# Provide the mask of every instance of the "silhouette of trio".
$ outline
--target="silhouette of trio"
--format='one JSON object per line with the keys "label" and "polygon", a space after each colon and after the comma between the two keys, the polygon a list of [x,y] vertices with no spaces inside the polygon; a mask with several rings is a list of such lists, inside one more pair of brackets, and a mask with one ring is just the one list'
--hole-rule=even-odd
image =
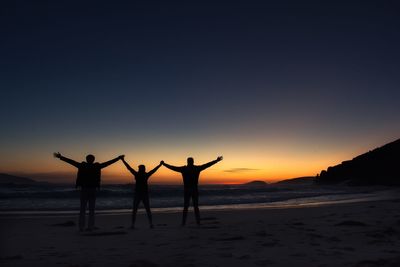
{"label": "silhouette of trio", "polygon": [[178,167],[170,165],[163,161],[148,173],[144,165],[138,165],[138,172],[132,168],[125,160],[123,155],[117,157],[109,161],[102,163],[95,162],[95,157],[92,155],[86,155],[86,162],[78,162],[63,156],[59,153],[54,153],[55,157],[74,166],[78,169],[76,181],[76,188],[80,188],[80,202],[79,225],[79,231],[85,231],[85,217],[87,205],[89,208],[89,217],[88,226],[86,230],[91,231],[95,229],[95,209],[96,193],[99,188],[100,190],[101,170],[106,167],[121,160],[129,171],[130,171],[136,179],[132,213],[132,223],[131,228],[135,228],[136,215],[140,202],[142,202],[146,210],[150,226],[150,228],[154,228],[150,207],[150,203],[148,189],[148,180],[162,165],[173,171],[180,172],[183,178],[184,192],[184,205],[182,219],[182,226],[186,225],[186,219],[191,199],[194,208],[196,223],[200,226],[200,214],[198,204],[198,184],[200,172],[222,160],[221,156],[212,161],[202,165],[194,165],[194,159],[190,157],[187,160],[187,165]]}

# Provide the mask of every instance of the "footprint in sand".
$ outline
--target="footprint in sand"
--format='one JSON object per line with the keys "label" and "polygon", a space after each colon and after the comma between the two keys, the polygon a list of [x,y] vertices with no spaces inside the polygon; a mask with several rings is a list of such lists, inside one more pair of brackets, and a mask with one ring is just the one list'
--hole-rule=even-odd
{"label": "footprint in sand", "polygon": [[220,227],[212,225],[213,226],[206,226],[202,225],[199,229],[220,229]]}
{"label": "footprint in sand", "polygon": [[214,238],[213,240],[213,238],[210,240],[221,241],[238,241],[246,239],[242,236],[231,236],[233,237],[219,238]]}
{"label": "footprint in sand", "polygon": [[51,226],[66,227],[71,227],[76,226],[76,223],[73,221],[65,221],[67,222],[52,224]]}
{"label": "footprint in sand", "polygon": [[157,246],[155,247],[167,246],[171,244],[169,243],[160,243],[155,245]]}
{"label": "footprint in sand", "polygon": [[364,223],[359,221],[346,220],[344,221],[343,221],[339,223],[335,224],[335,226],[366,226],[368,225]]}
{"label": "footprint in sand", "polygon": [[120,235],[124,235],[128,233],[124,231],[111,231],[109,232],[91,232],[82,234],[82,236],[105,236]]}
{"label": "footprint in sand", "polygon": [[297,257],[304,257],[307,255],[304,253],[293,253],[295,254],[290,254],[290,256]]}
{"label": "footprint in sand", "polygon": [[342,240],[335,236],[333,236],[326,239],[330,242],[341,242]]}
{"label": "footprint in sand", "polygon": [[[266,237],[269,235],[265,232],[267,231],[259,231],[254,233],[256,234],[254,235],[261,237]],[[270,234],[269,236],[271,236]]]}
{"label": "footprint in sand", "polygon": [[275,262],[271,260],[266,259],[264,260],[259,260],[254,262],[256,265],[261,266],[267,266],[275,263]]}
{"label": "footprint in sand", "polygon": [[201,221],[215,221],[218,219],[215,217],[210,217],[212,216],[208,217],[201,218]]}
{"label": "footprint in sand", "polygon": [[312,233],[308,233],[307,235],[312,238],[323,238],[323,236],[318,234]]}
{"label": "footprint in sand", "polygon": [[233,256],[233,254],[231,253],[219,253],[217,254],[219,257],[228,258],[232,258]]}
{"label": "footprint in sand", "polygon": [[128,266],[131,267],[159,267],[159,265],[150,261],[146,260],[138,260]]}
{"label": "footprint in sand", "polygon": [[232,247],[221,247],[216,249],[220,250],[231,250],[234,248]]}
{"label": "footprint in sand", "polygon": [[251,258],[251,256],[249,255],[241,255],[243,256],[239,256],[238,259],[242,260],[246,260]]}
{"label": "footprint in sand", "polygon": [[261,246],[266,247],[273,247],[279,244],[278,243],[277,241],[272,241],[270,242],[265,242],[261,244]]}
{"label": "footprint in sand", "polygon": [[13,255],[15,256],[10,256],[2,258],[0,258],[0,260],[19,260],[23,259],[23,256],[21,255]]}

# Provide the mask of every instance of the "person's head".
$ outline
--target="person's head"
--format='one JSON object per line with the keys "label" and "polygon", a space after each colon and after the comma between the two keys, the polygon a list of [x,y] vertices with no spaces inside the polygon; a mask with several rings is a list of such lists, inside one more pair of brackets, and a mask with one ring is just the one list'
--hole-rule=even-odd
{"label": "person's head", "polygon": [[187,158],[187,165],[189,166],[193,166],[194,164],[194,159],[192,157],[188,157],[190,158]]}
{"label": "person's head", "polygon": [[145,172],[146,171],[145,166],[146,165],[139,165],[138,168],[139,168],[139,172]]}
{"label": "person's head", "polygon": [[86,156],[86,159],[87,163],[94,163],[95,159],[94,155],[89,154],[89,155]]}

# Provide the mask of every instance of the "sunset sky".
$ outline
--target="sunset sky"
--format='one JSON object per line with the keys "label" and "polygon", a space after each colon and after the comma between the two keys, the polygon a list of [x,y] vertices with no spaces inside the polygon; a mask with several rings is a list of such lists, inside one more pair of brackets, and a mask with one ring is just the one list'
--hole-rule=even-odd
{"label": "sunset sky", "polygon": [[[194,157],[197,164],[206,163],[223,154],[224,160],[203,173],[200,180],[204,183],[236,183],[259,179],[269,181],[301,176],[315,175],[322,170],[400,137],[400,26],[399,5],[394,1],[252,1],[94,1],[88,4],[81,1],[13,1],[8,5],[1,3],[0,82],[1,94],[0,117],[0,172],[21,175],[54,182],[74,182],[75,168],[53,158],[52,153],[57,152],[81,162],[91,152],[100,163],[124,153],[133,167],[143,164],[152,169],[161,159],[172,165],[184,165],[188,156]],[[130,182],[132,178],[122,163],[118,162],[104,171],[103,182]],[[162,167],[151,180],[155,183],[179,183],[181,176]]]}

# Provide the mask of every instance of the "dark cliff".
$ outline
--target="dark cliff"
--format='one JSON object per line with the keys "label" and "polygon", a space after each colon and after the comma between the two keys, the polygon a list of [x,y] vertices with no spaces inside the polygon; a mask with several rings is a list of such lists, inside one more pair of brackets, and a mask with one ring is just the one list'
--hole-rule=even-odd
{"label": "dark cliff", "polygon": [[351,185],[400,185],[400,139],[356,157],[351,160],[345,161],[338,165],[334,166],[322,171],[316,179],[317,184],[333,184],[346,182]]}

